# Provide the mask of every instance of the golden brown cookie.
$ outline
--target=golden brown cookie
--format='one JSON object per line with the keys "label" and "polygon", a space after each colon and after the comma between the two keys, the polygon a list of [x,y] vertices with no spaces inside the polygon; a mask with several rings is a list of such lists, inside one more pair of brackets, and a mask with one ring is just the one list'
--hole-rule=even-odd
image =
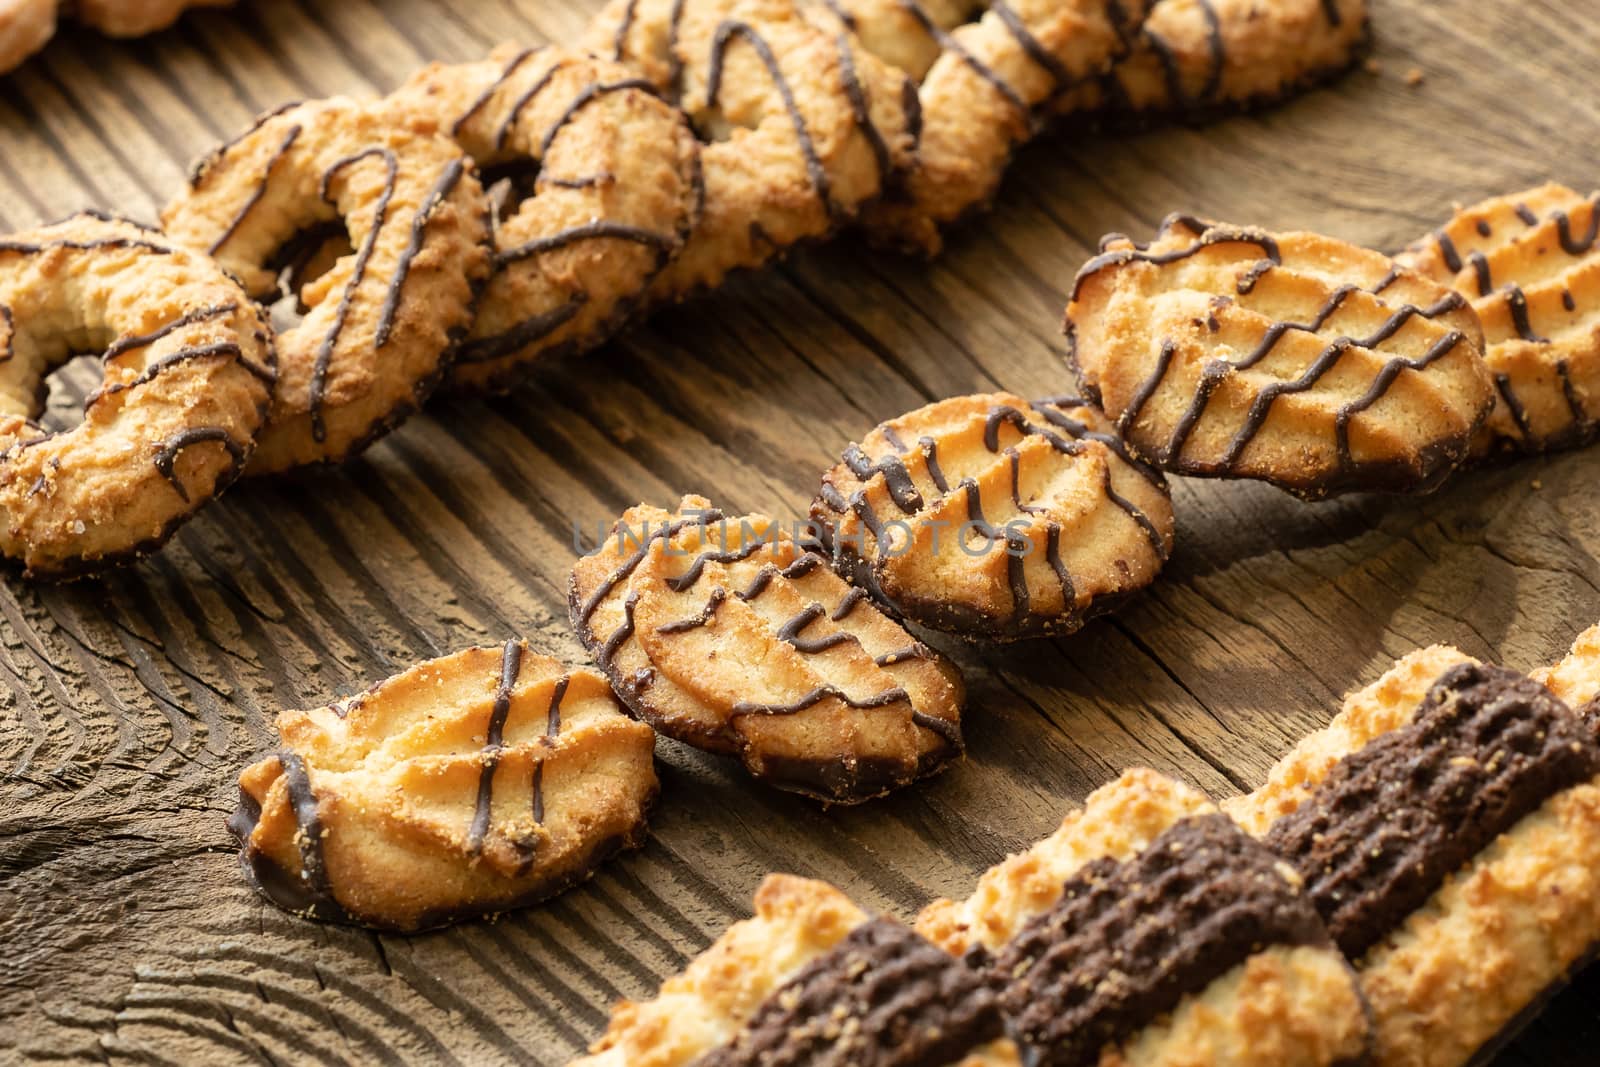
{"label": "golden brown cookie", "polygon": [[1349,67],[1369,38],[1367,0],[1155,0],[1130,52],[1108,75],[1061,102],[1058,111],[1075,112],[1098,109],[1129,113],[1166,112],[1194,118],[1215,111],[1267,105]]}
{"label": "golden brown cookie", "polygon": [[961,681],[957,669],[875,608],[862,590],[848,585],[788,532],[766,516],[725,516],[700,497],[684,497],[675,513],[643,505],[628,510],[596,550],[578,561],[573,572],[569,600],[573,626],[631,710],[664,734],[708,751],[736,754],[752,774],[772,785],[832,802],[853,803],[870,799],[940,769],[964,750],[960,731]]}
{"label": "golden brown cookie", "polygon": [[282,748],[240,774],[240,806],[229,821],[247,878],[274,903],[307,917],[409,932],[537,903],[587,878],[612,853],[641,845],[657,782],[652,763],[654,733],[623,715],[604,679],[587,669],[569,669],[513,640],[498,648],[474,648],[418,665],[352,698],[311,711],[285,711],[277,719]]}
{"label": "golden brown cookie", "polygon": [[[58,223],[0,239],[0,504],[5,517],[0,553],[26,565],[30,577],[72,577],[118,563],[159,547],[180,524],[234,481],[252,452],[274,381],[274,349],[267,321],[239,286],[211,260],[175,245],[157,231],[106,216],[81,214]],[[87,398],[81,424],[55,433],[31,421],[43,412],[48,373],[84,350],[100,350],[105,381]]]}
{"label": "golden brown cookie", "polygon": [[1300,887],[1299,878],[1195,791],[1148,770],[1134,769],[1090,796],[1083,810],[1070,814],[1056,833],[989,870],[966,902],[938,901],[925,909],[915,928],[935,943],[987,970],[1012,1034],[1024,1048],[1024,1062],[1057,1065],[1138,1065],[1149,1067],[1325,1067],[1362,1061],[1370,1035],[1365,1009],[1353,975]]}
{"label": "golden brown cookie", "polygon": [[1065,634],[1152,582],[1170,554],[1175,523],[1163,476],[1131,455],[1100,412],[1079,399],[1060,398],[1031,405],[1015,395],[1000,393],[943,400],[883,424],[845,451],[841,463],[825,474],[812,512],[839,572],[896,612],[925,625],[988,641]]}
{"label": "golden brown cookie", "polygon": [[1493,405],[1493,384],[1482,360],[1482,331],[1464,298],[1379,254],[1311,233],[1274,234],[1174,215],[1147,246],[1113,234],[1078,274],[1065,320],[1072,364],[1083,390],[1105,410],[1137,453],[1166,470],[1187,475],[1260,479],[1309,499],[1350,491],[1425,492],[1437,486],[1464,458],[1472,435]]}
{"label": "golden brown cookie", "polygon": [[[929,12],[912,4],[904,9],[942,49],[922,79],[918,94],[922,123],[914,168],[863,219],[866,230],[883,243],[933,254],[941,249],[940,229],[991,201],[1013,151],[1036,133],[1040,116],[1062,97],[1110,69],[1144,19],[1147,0],[1000,0],[985,9],[978,20],[945,33]],[[885,23],[885,8],[876,0],[865,0],[857,10],[854,0],[838,0],[859,30],[864,22]],[[887,26],[873,27],[867,41],[890,36],[904,21],[903,15]]]}
{"label": "golden brown cookie", "polygon": [[66,7],[74,19],[111,36],[124,37],[142,36],[168,27],[190,8],[230,6],[234,0],[70,0]]}
{"label": "golden brown cookie", "polygon": [[0,74],[9,72],[45,46],[55,33],[59,0],[0,0]]}
{"label": "golden brown cookie", "polygon": [[1583,717],[1593,727],[1600,727],[1600,624],[1586,630],[1576,638],[1569,653],[1560,663],[1533,673],[1532,677],[1549,688]]}
{"label": "golden brown cookie", "polygon": [[678,975],[666,980],[655,1000],[617,1005],[605,1035],[573,1067],[743,1067],[779,1063],[831,1067],[1021,1067],[1014,1045],[1000,1037],[1000,1020],[993,995],[983,988],[979,975],[890,918],[871,919],[831,885],[786,875],[769,875],[755,893],[755,916],[734,925]]}
{"label": "golden brown cookie", "polygon": [[1479,453],[1502,447],[1529,452],[1571,446],[1593,439],[1600,414],[1600,193],[1587,198],[1562,186],[1551,184],[1494,199],[1460,210],[1452,221],[1396,258],[1401,262],[1469,298],[1484,327],[1485,357],[1498,389],[1497,405],[1474,447]]}
{"label": "golden brown cookie", "polygon": [[275,255],[299,233],[342,221],[354,250],[300,293],[305,318],[279,335],[280,373],[268,422],[249,473],[271,473],[314,462],[335,462],[353,455],[415,411],[439,379],[455,345],[471,325],[474,296],[490,268],[488,207],[473,168],[453,140],[409,126],[403,114],[383,105],[336,99],[295,105],[264,116],[249,130],[199,162],[186,189],[163,211],[164,228],[179,242],[211,253],[259,299],[278,294]]}
{"label": "golden brown cookie", "polygon": [[524,198],[501,213],[495,225],[495,269],[480,300],[476,321],[448,374],[450,384],[479,388],[504,387],[535,358],[592,349],[620,327],[655,275],[680,251],[698,215],[702,193],[698,145],[682,114],[657,97],[653,86],[621,65],[557,48],[519,49],[501,48],[485,61],[447,66],[435,63],[419,72],[390,100],[454,138],[479,165],[491,185],[498,176]]}
{"label": "golden brown cookie", "polygon": [[1377,1038],[1375,1062],[1413,1067],[1455,1067],[1490,1056],[1600,944],[1600,747],[1578,716],[1549,690],[1522,675],[1475,662],[1454,649],[1438,647],[1410,655],[1376,683],[1353,695],[1328,729],[1308,738],[1280,763],[1261,790],[1223,806],[1299,871],[1337,942],[1355,965],[1374,1015]]}
{"label": "golden brown cookie", "polygon": [[594,52],[633,64],[685,111],[704,143],[705,209],[686,248],[652,285],[652,300],[672,300],[717,284],[732,270],[758,266],[801,241],[826,236],[880,193],[887,178],[909,164],[914,120],[907,79],[858,46],[850,36],[811,22],[792,0],[614,0],[597,17],[583,43]]}

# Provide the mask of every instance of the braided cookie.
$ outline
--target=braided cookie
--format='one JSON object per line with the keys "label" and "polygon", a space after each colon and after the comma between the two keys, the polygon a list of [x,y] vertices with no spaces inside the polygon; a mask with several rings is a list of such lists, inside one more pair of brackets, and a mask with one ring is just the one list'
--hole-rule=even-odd
{"label": "braided cookie", "polygon": [[1600,746],[1571,709],[1541,685],[1510,671],[1474,662],[1454,649],[1435,647],[1408,656],[1376,683],[1350,697],[1329,728],[1306,739],[1276,767],[1261,790],[1224,804],[1243,825],[1298,869],[1337,943],[1354,964],[1375,1017],[1377,1064],[1411,1067],[1454,1067],[1487,1059],[1600,944]]}
{"label": "braided cookie", "polygon": [[[916,166],[882,203],[868,210],[864,223],[873,236],[890,244],[934,254],[941,246],[940,229],[992,200],[1012,152],[1036,132],[1038,116],[1070,91],[1110,69],[1144,19],[1147,0],[998,0],[976,21],[947,34],[929,19],[927,29],[944,49],[921,82],[919,97],[922,123]],[[863,15],[876,9],[877,0],[862,3]],[[855,0],[839,0],[848,14]]]}
{"label": "braided cookie", "polygon": [[343,221],[354,249],[300,294],[307,310],[302,321],[279,335],[280,373],[272,407],[249,473],[273,473],[311,462],[338,462],[356,453],[415,411],[441,376],[452,348],[471,325],[473,300],[490,267],[488,206],[470,163],[450,139],[413,128],[393,109],[338,99],[294,105],[265,116],[239,138],[219,148],[197,165],[188,187],[162,213],[166,230],[181,243],[210,252],[260,300],[278,293],[275,255],[299,233]]}
{"label": "braided cookie", "polygon": [[1463,297],[1376,253],[1311,233],[1280,235],[1172,215],[1148,246],[1112,234],[1077,276],[1066,318],[1072,365],[1083,389],[1111,416],[1136,453],[1177,474],[1261,479],[1309,500],[1349,491],[1425,492],[1437,486],[1465,457],[1471,437],[1493,405],[1493,385],[1482,359],[1482,331]]}
{"label": "braided cookie", "polygon": [[[0,553],[26,564],[28,576],[71,578],[158,548],[181,523],[233,481],[250,455],[272,391],[274,356],[269,325],[245,293],[210,260],[175,246],[159,233],[126,221],[87,214],[0,240],[0,504],[6,514]],[[105,381],[86,399],[82,423],[54,433],[30,421],[44,409],[47,374],[79,352],[100,349]]]}
{"label": "braided cookie", "polygon": [[1170,554],[1175,523],[1162,475],[1133,458],[1096,408],[1066,397],[1033,405],[1007,393],[943,400],[886,423],[846,450],[841,463],[825,474],[812,511],[840,573],[898,613],[925,625],[990,640],[1068,633],[1153,580]]}
{"label": "braided cookie", "polygon": [[1370,1032],[1364,1005],[1353,976],[1292,872],[1194,791],[1150,771],[1134,769],[1090,796],[1083,810],[1069,814],[1056,833],[989,870],[966,902],[937,901],[924,910],[915,928],[935,943],[986,971],[1007,1017],[1008,1030],[1024,1047],[1024,1062],[1055,1067],[1138,1064],[1144,1067],[1323,1067],[1363,1062]]}
{"label": "braided cookie", "polygon": [[1103,108],[1123,112],[1174,112],[1190,118],[1229,108],[1249,108],[1272,103],[1349,67],[1368,38],[1367,0],[1156,0],[1129,54],[1106,77],[1061,101],[1060,111],[1075,112]]}
{"label": "braided cookie", "polygon": [[190,8],[230,6],[234,0],[71,0],[65,6],[73,18],[110,36],[123,37],[142,36],[168,27]]}
{"label": "braided cookie", "polygon": [[755,892],[755,916],[732,926],[679,975],[666,980],[654,1001],[618,1004],[605,1035],[571,1067],[749,1067],[773,1064],[801,1064],[817,1067],[1021,1067],[1014,1045],[1000,1036],[1001,1021],[993,994],[984,988],[980,976],[889,917],[871,919],[831,885],[786,875],[769,875]]}
{"label": "braided cookie", "polygon": [[656,97],[652,86],[618,65],[568,51],[500,49],[484,62],[424,68],[391,99],[408,113],[425,116],[454,138],[490,177],[501,174],[532,193],[496,223],[495,269],[479,303],[476,322],[450,370],[451,385],[502,387],[531,361],[549,353],[582,351],[594,347],[617,329],[649,283],[682,246],[698,213],[701,193],[697,143],[682,114]]}
{"label": "braided cookie", "polygon": [[656,795],[652,731],[624,716],[602,677],[532,653],[518,640],[499,648],[473,648],[414,667],[354,697],[317,710],[284,712],[277,718],[283,749],[241,772],[239,807],[227,824],[241,845],[241,863],[250,882],[277,905],[309,917],[409,932],[537,903],[587,879],[608,856],[643,843],[646,813]]}
{"label": "braided cookie", "polygon": [[574,628],[635,714],[668,736],[708,751],[737,754],[751,774],[781,788],[842,804],[868,800],[940,769],[963,751],[959,720],[963,692],[957,669],[884,615],[773,521],[763,516],[726,517],[699,497],[685,497],[675,514],[644,505],[628,510],[595,552],[577,561],[572,577],[570,604]]}
{"label": "braided cookie", "polygon": [[825,237],[880,193],[887,178],[910,163],[914,94],[905,77],[859,47],[850,36],[809,22],[791,0],[614,0],[597,18],[584,42],[591,50],[632,64],[683,108],[704,142],[705,205],[699,224],[682,254],[658,277],[651,291],[654,300],[671,300],[717,284],[733,269],[756,267],[803,240]]}
{"label": "braided cookie", "polygon": [[1451,222],[1398,257],[1400,262],[1454,289],[1471,300],[1486,333],[1485,357],[1499,391],[1496,407],[1476,444],[1480,453],[1496,447],[1533,451],[1571,446],[1593,438],[1600,415],[1600,215],[1600,194],[1585,198],[1565,187],[1551,184],[1517,194],[1495,198],[1459,212]]}

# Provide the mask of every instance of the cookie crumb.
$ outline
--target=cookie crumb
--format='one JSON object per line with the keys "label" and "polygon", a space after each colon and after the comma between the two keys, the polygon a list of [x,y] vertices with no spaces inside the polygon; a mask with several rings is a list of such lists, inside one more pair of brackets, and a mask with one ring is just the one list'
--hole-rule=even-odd
{"label": "cookie crumb", "polygon": [[1419,87],[1426,81],[1426,76],[1421,68],[1413,67],[1406,72],[1404,76],[1405,83],[1408,87],[1415,88]]}
{"label": "cookie crumb", "polygon": [[1381,61],[1375,57],[1367,59],[1364,65],[1366,72],[1372,75],[1381,75],[1383,68]]}
{"label": "cookie crumb", "polygon": [[1531,483],[1532,489],[1536,491],[1542,490],[1543,486],[1541,479],[1533,479]]}

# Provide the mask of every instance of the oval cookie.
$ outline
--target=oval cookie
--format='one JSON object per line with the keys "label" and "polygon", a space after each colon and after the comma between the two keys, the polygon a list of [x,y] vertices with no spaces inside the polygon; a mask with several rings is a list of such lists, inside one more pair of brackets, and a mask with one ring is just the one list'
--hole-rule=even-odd
{"label": "oval cookie", "polygon": [[1189,475],[1262,479],[1308,500],[1350,491],[1425,492],[1435,487],[1462,462],[1472,435],[1493,406],[1493,385],[1482,357],[1482,331],[1463,297],[1376,253],[1311,233],[1282,235],[1172,215],[1149,245],[1113,234],[1078,274],[1065,321],[1073,367],[1085,392],[1105,410],[1137,453],[1168,471]]}
{"label": "oval cookie", "polygon": [[670,737],[709,751],[737,754],[751,774],[781,788],[844,804],[870,799],[940,769],[963,751],[960,728],[961,680],[955,667],[873,607],[862,591],[849,586],[774,521],[763,516],[725,516],[699,497],[685,497],[675,514],[643,505],[628,510],[595,552],[579,560],[573,571],[570,604],[574,628],[635,714]]}
{"label": "oval cookie", "polygon": [[1032,405],[1008,393],[943,400],[885,423],[845,451],[842,462],[826,474],[812,510],[841,572],[899,614],[923,624],[975,639],[1004,640],[1066,633],[1153,581],[1170,554],[1175,525],[1163,476],[1131,455],[1098,409],[1069,397]]}
{"label": "oval cookie", "polygon": [[241,772],[239,808],[229,821],[247,878],[274,903],[309,917],[408,932],[537,903],[587,878],[608,856],[643,842],[646,815],[657,791],[651,730],[625,717],[605,680],[590,670],[570,669],[514,640],[499,648],[473,648],[417,666],[345,701],[309,711],[285,711],[277,720],[282,749]]}

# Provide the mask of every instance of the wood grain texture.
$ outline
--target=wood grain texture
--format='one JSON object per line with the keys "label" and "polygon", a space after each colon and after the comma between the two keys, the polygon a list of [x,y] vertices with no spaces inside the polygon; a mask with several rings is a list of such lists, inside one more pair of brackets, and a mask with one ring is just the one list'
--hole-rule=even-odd
{"label": "wood grain texture", "polygon": [[[1066,130],[1022,153],[993,214],[958,232],[934,265],[875,255],[847,238],[652,320],[590,358],[545,368],[527,388],[496,402],[442,401],[346,469],[239,486],[146,564],[100,582],[63,587],[0,583],[0,1061],[209,1064],[330,1062],[561,1063],[599,1032],[614,998],[645,995],[744,911],[760,875],[774,868],[832,880],[865,906],[908,913],[934,894],[964,893],[979,870],[1053,828],[1064,809],[1128,764],[1143,763],[1224,795],[1258,784],[1274,759],[1401,653],[1440,640],[1526,670],[1551,661],[1600,613],[1600,450],[1525,462],[1463,476],[1428,500],[1356,498],[1307,507],[1260,485],[1178,484],[1179,545],[1165,581],[1126,610],[1072,638],[1006,650],[955,650],[970,679],[969,760],[932,782],[860,809],[833,812],[753,786],[726,763],[662,742],[663,796],[651,844],[543,909],[410,939],[304,923],[273,909],[244,886],[224,826],[238,769],[271,743],[274,712],[341,697],[418,659],[520,633],[550,655],[579,656],[563,618],[575,523],[589,534],[628,504],[699,491],[734,509],[799,515],[840,448],[879,421],[939,396],[1000,388],[1035,396],[1069,389],[1058,330],[1064,287],[1107,229],[1146,234],[1173,208],[1277,227],[1309,227],[1386,248],[1399,247],[1464,201],[1551,178],[1589,189],[1600,115],[1591,75],[1600,65],[1599,0],[1375,0],[1380,67],[1257,116],[1133,135]],[[0,226],[10,230],[92,204],[151,220],[196,154],[288,98],[390,89],[425,59],[474,59],[502,40],[572,39],[592,9],[589,0],[258,0],[132,44],[70,31],[0,87]],[[1600,1037],[1600,974],[1590,973],[1501,1059],[1507,1066],[1591,1063]],[[57,401],[69,405],[93,380],[69,373]]]}

